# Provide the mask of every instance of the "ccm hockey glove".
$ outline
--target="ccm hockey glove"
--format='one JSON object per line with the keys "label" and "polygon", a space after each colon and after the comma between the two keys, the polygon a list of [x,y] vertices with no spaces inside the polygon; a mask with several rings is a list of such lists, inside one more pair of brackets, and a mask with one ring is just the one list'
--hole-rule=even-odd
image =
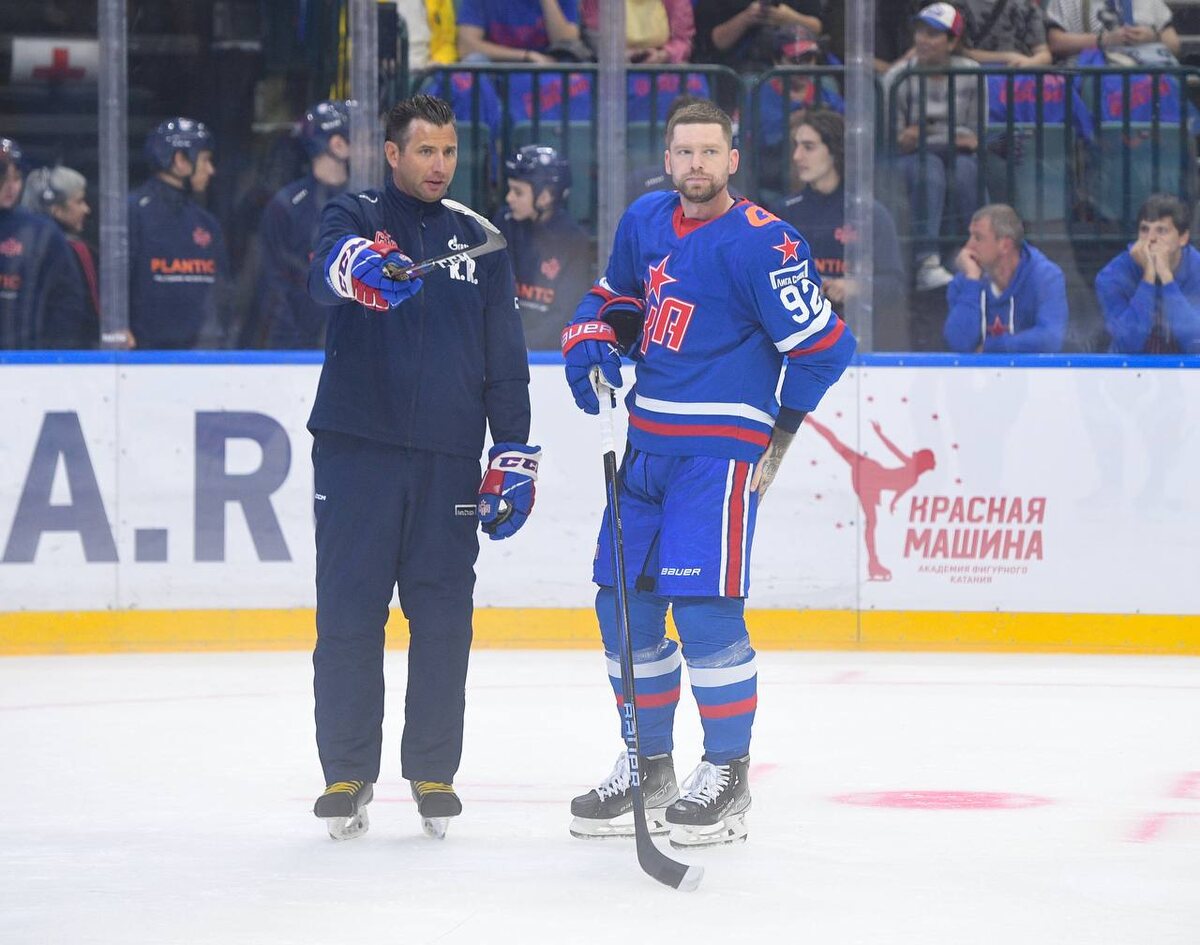
{"label": "ccm hockey glove", "polygon": [[422,279],[394,280],[383,275],[383,267],[387,262],[403,266],[411,265],[413,261],[398,250],[394,244],[386,242],[371,242],[365,238],[351,235],[343,238],[331,250],[326,261],[326,280],[333,291],[340,297],[358,302],[368,308],[378,311],[385,311],[400,304],[421,289]]}
{"label": "ccm hockey glove", "polygon": [[599,401],[591,379],[592,368],[598,365],[607,384],[615,389],[623,385],[616,333],[611,325],[599,320],[569,323],[562,332],[562,352],[566,361],[565,374],[577,406],[586,413],[594,415],[599,414]]}
{"label": "ccm hockey glove", "polygon": [[540,447],[508,442],[494,444],[489,453],[489,464],[479,490],[477,510],[482,530],[493,540],[501,540],[515,534],[526,521],[534,505],[537,473],[542,453]]}

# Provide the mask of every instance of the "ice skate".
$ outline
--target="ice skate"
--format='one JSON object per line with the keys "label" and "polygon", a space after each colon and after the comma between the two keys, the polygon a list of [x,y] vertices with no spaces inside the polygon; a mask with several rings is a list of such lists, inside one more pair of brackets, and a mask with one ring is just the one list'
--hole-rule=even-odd
{"label": "ice skate", "polygon": [[373,798],[373,784],[361,781],[345,781],[329,784],[314,805],[314,815],[325,821],[330,837],[335,840],[353,839],[365,833],[370,825],[366,807]]}
{"label": "ice skate", "polygon": [[417,804],[418,812],[422,819],[422,827],[427,836],[436,839],[444,839],[450,818],[459,815],[462,810],[462,805],[451,784],[442,782],[422,781],[411,781],[412,795]]}
{"label": "ice skate", "polygon": [[[627,753],[623,751],[609,776],[596,788],[571,800],[571,811],[573,816],[569,832],[575,837],[587,839],[621,836],[632,837],[635,831],[632,794]],[[679,796],[671,754],[666,753],[640,759],[640,781],[646,812],[647,826],[652,834],[666,833],[665,809]]]}
{"label": "ice skate", "polygon": [[719,766],[703,760],[685,782],[680,798],[666,810],[672,848],[686,849],[744,842],[747,836],[744,816],[750,807],[751,800],[748,783],[748,755]]}

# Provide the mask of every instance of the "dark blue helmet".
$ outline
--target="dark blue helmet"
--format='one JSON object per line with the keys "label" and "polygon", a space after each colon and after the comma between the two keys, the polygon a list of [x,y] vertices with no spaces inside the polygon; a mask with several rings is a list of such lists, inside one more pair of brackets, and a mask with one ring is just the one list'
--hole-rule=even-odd
{"label": "dark blue helmet", "polygon": [[549,189],[556,204],[560,204],[564,195],[571,188],[571,169],[568,161],[553,147],[533,144],[519,148],[512,157],[505,162],[507,178],[530,182],[535,196],[543,189]]}
{"label": "dark blue helmet", "polygon": [[166,170],[170,168],[175,153],[183,150],[194,165],[201,151],[214,151],[214,138],[203,122],[180,116],[163,121],[148,135],[145,148],[147,159],[156,170]]}
{"label": "dark blue helmet", "polygon": [[19,170],[22,165],[23,154],[19,145],[15,140],[4,137],[0,137],[0,169],[11,163],[16,165]]}
{"label": "dark blue helmet", "polygon": [[310,159],[315,157],[326,151],[333,136],[340,135],[348,142],[350,138],[350,126],[349,101],[327,100],[316,104],[307,110],[301,123],[299,136]]}

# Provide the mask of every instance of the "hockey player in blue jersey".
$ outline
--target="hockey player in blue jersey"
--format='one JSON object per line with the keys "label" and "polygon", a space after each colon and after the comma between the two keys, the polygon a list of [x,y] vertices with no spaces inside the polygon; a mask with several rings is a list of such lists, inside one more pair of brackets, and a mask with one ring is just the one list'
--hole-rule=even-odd
{"label": "hockey player in blue jersey", "polygon": [[[606,273],[584,298],[562,336],[567,378],[579,408],[594,415],[599,407],[590,372],[598,366],[607,385],[621,387],[620,353],[636,361],[636,383],[628,395],[629,439],[619,478],[641,752],[641,784],[652,832],[668,832],[675,847],[705,846],[745,839],[750,735],[757,702],[755,656],[743,617],[757,509],[802,421],[844,371],[856,341],[821,292],[820,279],[805,242],[792,227],[751,202],[730,196],[727,183],[739,164],[729,117],[711,102],[682,108],[667,125],[665,164],[677,190],[647,194],[632,204],[620,221]],[[571,833],[581,837],[632,834],[629,770],[624,750],[612,772],[597,788],[573,800]],[[607,517],[601,529],[593,570],[597,614],[614,692],[620,705],[619,637]],[[674,773],[672,728],[684,660],[704,731],[704,758],[678,790]],[[667,609],[671,608],[683,648],[664,635]]]}

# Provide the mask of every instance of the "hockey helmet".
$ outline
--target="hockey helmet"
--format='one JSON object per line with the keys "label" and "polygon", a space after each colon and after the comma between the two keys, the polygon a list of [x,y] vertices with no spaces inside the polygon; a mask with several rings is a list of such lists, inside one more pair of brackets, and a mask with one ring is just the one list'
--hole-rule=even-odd
{"label": "hockey helmet", "polygon": [[15,140],[5,137],[0,137],[0,170],[6,171],[9,164],[15,165],[19,171],[22,166],[23,153],[20,146]]}
{"label": "hockey helmet", "polygon": [[565,194],[571,188],[571,172],[569,163],[554,147],[532,144],[521,147],[505,163],[506,177],[531,183],[535,196],[543,189],[549,189],[556,204],[560,204]]}
{"label": "hockey helmet", "polygon": [[162,121],[147,137],[145,148],[147,159],[156,170],[166,170],[170,168],[176,151],[184,151],[194,165],[201,151],[214,151],[214,138],[203,122],[180,116]]}
{"label": "hockey helmet", "polygon": [[327,151],[331,138],[338,134],[349,143],[350,137],[350,117],[349,108],[350,102],[342,100],[326,100],[311,106],[306,112],[300,124],[299,136],[310,159]]}

